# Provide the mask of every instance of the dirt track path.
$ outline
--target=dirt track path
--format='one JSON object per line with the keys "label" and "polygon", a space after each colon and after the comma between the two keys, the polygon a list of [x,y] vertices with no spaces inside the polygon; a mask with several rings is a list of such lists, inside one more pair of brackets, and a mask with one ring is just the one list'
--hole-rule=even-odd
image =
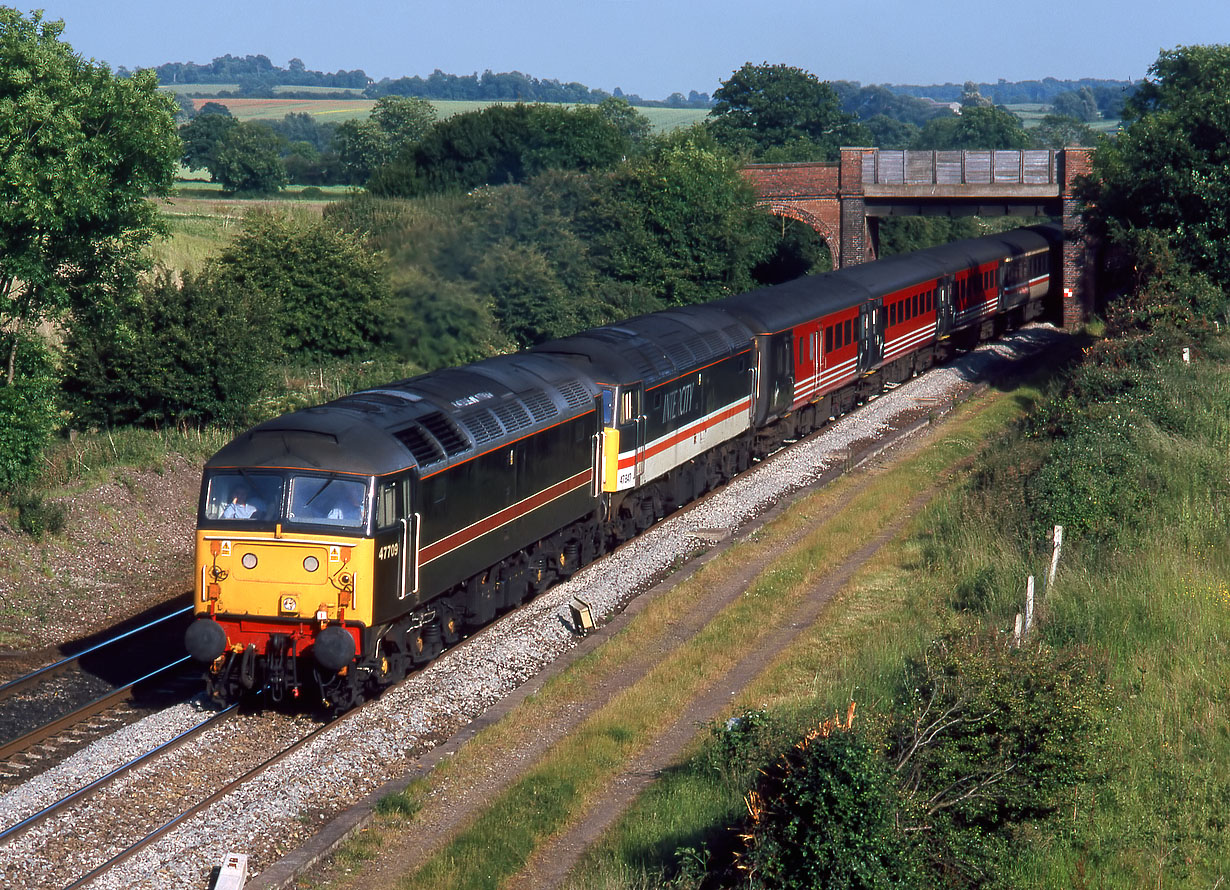
{"label": "dirt track path", "polygon": [[508,890],[546,890],[560,886],[588,848],[610,827],[637,797],[666,768],[679,759],[692,741],[715,719],[804,632],[820,619],[829,602],[884,545],[894,539],[935,494],[936,488],[930,488],[913,499],[902,514],[826,576],[823,582],[810,589],[793,614],[795,622],[778,628],[707,691],[694,698],[672,726],[648,745],[645,753],[628,764],[597,799],[598,803],[582,816],[577,824],[540,847],[522,872],[502,886]]}
{"label": "dirt track path", "polygon": [[[817,530],[816,525],[803,523],[783,536],[774,536],[771,546],[757,546],[735,571],[714,580],[702,599],[683,613],[664,635],[645,644],[633,661],[622,663],[617,674],[589,685],[585,697],[565,703],[516,746],[502,750],[500,760],[479,773],[456,779],[434,793],[404,832],[384,834],[378,856],[352,872],[335,862],[313,873],[305,884],[335,890],[392,890],[523,775],[557,742],[622,692],[642,679],[671,653],[686,643],[788,551]],[[789,625],[781,626],[760,646],[688,706],[671,727],[648,746],[646,753],[633,761],[595,798],[597,802],[577,823],[539,849],[524,871],[507,885],[530,889],[559,886],[584,852],[666,765],[678,758],[703,725],[719,716],[735,694],[754,680],[797,637],[819,619],[830,600],[879,549],[896,536],[936,492],[932,488],[916,497],[899,517],[830,572],[825,581],[808,592]],[[407,782],[430,771],[482,728],[500,719],[549,680],[625,627],[635,616],[721,554],[744,541],[802,497],[814,491],[818,485],[799,492],[740,531],[738,538],[716,547],[632,602],[627,610],[486,715],[478,725],[425,756]],[[831,506],[835,516],[870,485],[878,469],[873,465],[854,472],[842,497]],[[922,446],[929,434],[910,436],[881,459],[895,461]],[[258,877],[251,887],[288,886],[263,883]]]}

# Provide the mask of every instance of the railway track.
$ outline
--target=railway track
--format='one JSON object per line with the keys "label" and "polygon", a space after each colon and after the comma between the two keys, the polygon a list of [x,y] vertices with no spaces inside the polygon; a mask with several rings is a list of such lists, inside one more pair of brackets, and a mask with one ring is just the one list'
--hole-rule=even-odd
{"label": "railway track", "polygon": [[173,701],[184,700],[199,691],[198,672],[176,648],[192,609],[177,603],[162,614],[114,632],[72,654],[0,686],[0,792],[16,786],[66,758],[94,740]]}
{"label": "railway track", "polygon": [[[215,712],[204,711],[203,719],[174,736],[114,766],[105,773],[42,804],[38,810],[6,825],[0,809],[0,849],[21,843],[27,834],[62,838],[72,833],[77,856],[63,857],[54,874],[22,875],[20,887],[72,890],[90,885],[107,886],[106,877],[127,861],[210,806],[241,789],[312,743],[323,733],[360,716],[375,702],[368,702],[329,721],[306,724],[303,716],[270,711],[245,715],[236,704]],[[150,785],[158,785],[175,804],[170,807],[146,808],[137,820],[124,818],[129,829],[125,832],[105,831],[106,838],[91,844],[86,836],[91,819],[79,817],[76,811],[96,797],[141,798]],[[249,756],[225,761],[211,759],[224,767],[206,782],[191,774],[191,768],[160,762],[192,743],[208,747],[210,734],[217,736],[232,729],[231,750],[237,739],[247,739],[238,746]],[[481,639],[493,626],[489,625],[451,648],[453,652]],[[278,739],[270,754],[269,737]],[[269,722],[276,726],[267,732],[262,724]],[[0,877],[13,880],[15,876],[5,871]],[[176,783],[184,787],[181,793],[171,786]]]}

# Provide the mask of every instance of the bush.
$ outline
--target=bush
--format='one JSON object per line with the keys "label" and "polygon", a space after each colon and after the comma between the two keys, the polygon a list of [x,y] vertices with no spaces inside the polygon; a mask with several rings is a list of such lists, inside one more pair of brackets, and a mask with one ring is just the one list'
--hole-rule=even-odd
{"label": "bush", "polygon": [[323,358],[367,356],[387,343],[390,289],[381,260],[356,235],[342,232],[329,222],[268,214],[252,214],[246,219],[244,231],[216,260],[209,269],[211,284],[229,293],[247,292],[251,299],[272,305],[282,326],[281,336],[272,340],[292,358],[314,360]]}
{"label": "bush", "polygon": [[1088,654],[1078,650],[1055,652],[1040,644],[1011,648],[994,635],[953,635],[942,639],[906,667],[903,696],[890,735],[890,758],[902,798],[902,826],[909,835],[927,838],[920,850],[936,884],[949,887],[985,885],[999,872],[1014,843],[1022,842],[1024,825],[1050,818],[1075,785],[1101,779],[1101,741],[1105,728],[1107,700],[1105,685]]}
{"label": "bush", "polygon": [[20,530],[40,541],[46,534],[58,534],[63,528],[66,517],[66,511],[63,504],[46,502],[41,494],[27,491],[9,494],[9,506],[17,511],[17,520]]}
{"label": "bush", "polygon": [[750,819],[743,859],[750,876],[760,886],[790,890],[914,887],[917,883],[911,852],[897,828],[897,805],[892,774],[880,748],[863,733],[829,721],[779,757],[763,774],[747,801]]}
{"label": "bush", "polygon": [[47,446],[58,420],[55,392],[57,383],[50,355],[43,342],[30,338],[20,338],[17,344],[14,381],[6,386],[0,376],[0,491],[12,491],[36,477],[39,472],[39,461]]}
{"label": "bush", "polygon": [[65,398],[77,422],[90,426],[139,425],[160,426],[217,421],[234,424],[249,419],[251,407],[268,381],[273,362],[280,358],[279,337],[274,305],[259,290],[246,288],[206,271],[199,276],[185,275],[181,284],[167,274],[140,286],[138,298],[120,309],[109,323],[75,324],[66,342]]}

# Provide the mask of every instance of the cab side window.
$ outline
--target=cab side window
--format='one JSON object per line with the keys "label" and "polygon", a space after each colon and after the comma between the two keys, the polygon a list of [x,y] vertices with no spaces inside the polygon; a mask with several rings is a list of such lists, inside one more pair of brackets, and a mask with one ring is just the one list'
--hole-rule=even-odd
{"label": "cab side window", "polygon": [[401,513],[398,501],[399,486],[398,482],[386,482],[381,484],[378,495],[377,510],[377,524],[379,528],[388,528],[398,523]]}

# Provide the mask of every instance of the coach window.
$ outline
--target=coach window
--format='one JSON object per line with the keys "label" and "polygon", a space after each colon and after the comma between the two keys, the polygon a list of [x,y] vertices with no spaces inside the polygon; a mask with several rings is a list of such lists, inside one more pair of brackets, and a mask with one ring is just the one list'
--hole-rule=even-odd
{"label": "coach window", "polygon": [[843,345],[847,345],[853,341],[852,330],[852,319],[847,319],[844,324],[843,337]]}
{"label": "coach window", "polygon": [[826,326],[825,331],[825,353],[831,353],[834,347],[833,342],[833,326]]}

